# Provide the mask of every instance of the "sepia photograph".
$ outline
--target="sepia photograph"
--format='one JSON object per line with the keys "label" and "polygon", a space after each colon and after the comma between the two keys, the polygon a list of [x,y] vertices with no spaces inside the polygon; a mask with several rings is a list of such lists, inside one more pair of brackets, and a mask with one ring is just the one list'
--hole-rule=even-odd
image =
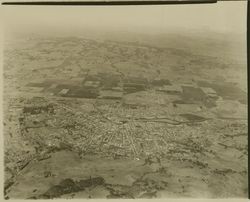
{"label": "sepia photograph", "polygon": [[2,117],[3,123],[4,199],[135,199],[202,198],[207,199],[248,198],[248,150],[247,77],[247,1],[219,1],[214,4],[98,6],[21,6],[7,5],[2,8],[3,24],[3,53],[2,88],[3,96]]}

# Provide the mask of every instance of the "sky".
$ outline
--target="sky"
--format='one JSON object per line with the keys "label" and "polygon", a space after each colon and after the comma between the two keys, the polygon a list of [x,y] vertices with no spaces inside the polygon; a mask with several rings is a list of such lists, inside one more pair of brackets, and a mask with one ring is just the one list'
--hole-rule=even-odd
{"label": "sky", "polygon": [[194,30],[208,30],[225,33],[246,33],[246,25],[247,1],[236,2],[232,1],[226,1],[214,4],[180,5],[130,6],[63,6],[2,6],[1,10],[4,24],[5,31],[20,31],[45,32],[53,32],[74,34],[88,28],[97,29],[101,31],[110,30],[121,30],[141,32],[157,33],[166,32],[173,29]]}

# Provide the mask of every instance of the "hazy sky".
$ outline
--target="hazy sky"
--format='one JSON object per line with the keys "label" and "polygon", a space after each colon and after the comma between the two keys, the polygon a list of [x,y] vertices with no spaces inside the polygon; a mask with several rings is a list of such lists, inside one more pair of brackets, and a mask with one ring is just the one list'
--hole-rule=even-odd
{"label": "hazy sky", "polygon": [[179,5],[136,6],[102,6],[80,6],[76,7],[56,6],[6,6],[2,7],[2,12],[5,26],[5,30],[13,29],[18,30],[27,30],[31,29],[36,30],[39,32],[54,31],[63,32],[65,31],[74,33],[77,30],[83,30],[87,27],[123,30],[149,32],[158,32],[170,30],[176,28],[193,29],[200,30],[209,29],[213,31],[223,32],[246,33],[246,21],[247,1],[236,2],[230,1],[228,2],[219,2],[215,4]]}

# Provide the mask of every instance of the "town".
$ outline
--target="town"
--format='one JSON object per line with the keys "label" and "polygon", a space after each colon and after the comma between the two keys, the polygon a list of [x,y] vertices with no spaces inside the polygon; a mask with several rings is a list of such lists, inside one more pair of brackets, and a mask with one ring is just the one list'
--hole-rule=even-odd
{"label": "town", "polygon": [[[227,64],[231,77],[219,79],[216,74],[210,74],[210,69],[206,65],[214,66],[214,71],[221,71],[225,65],[218,60],[213,58],[211,63],[199,63],[199,56],[193,53],[181,52],[187,55],[177,62],[181,54],[176,50],[168,48],[165,49],[138,43],[129,43],[113,41],[102,41],[79,38],[46,38],[44,39],[31,39],[27,42],[30,46],[34,43],[33,48],[23,49],[6,50],[4,102],[5,188],[5,198],[20,198],[23,194],[15,190],[20,189],[15,182],[26,169],[31,169],[36,163],[50,161],[56,153],[65,152],[76,154],[80,162],[90,156],[113,162],[120,162],[125,166],[131,164],[126,162],[137,162],[146,168],[148,165],[157,178],[168,169],[169,164],[174,165],[179,163],[186,169],[196,169],[204,173],[215,173],[212,177],[198,179],[201,186],[209,186],[223,179],[225,174],[232,176],[228,181],[233,180],[235,176],[246,179],[246,167],[238,166],[245,164],[247,157],[247,113],[246,109],[247,99],[246,88],[237,82],[238,76],[241,72],[233,74],[232,63]],[[106,182],[105,191],[109,190],[109,198],[149,198],[144,194],[148,192],[137,183],[122,191],[112,185]],[[53,195],[50,191],[43,190],[37,191],[32,190],[24,196],[39,198],[56,198],[72,192],[68,191]],[[150,193],[163,193],[168,188],[167,181],[177,179],[173,173],[171,177],[166,174],[168,180],[159,186],[159,181],[154,179],[155,187],[151,189]],[[191,175],[191,181],[184,180],[182,194],[187,197],[192,191],[184,191],[196,177]],[[228,167],[228,162],[224,164],[218,164],[224,156],[236,159]],[[45,165],[43,174],[45,180],[53,177],[53,171],[46,171]],[[242,195],[242,189],[238,188],[231,194]],[[212,190],[209,196],[221,196],[216,190]],[[135,186],[141,191],[131,193]],[[158,169],[151,167],[156,164]],[[91,197],[95,197],[94,192]]]}

